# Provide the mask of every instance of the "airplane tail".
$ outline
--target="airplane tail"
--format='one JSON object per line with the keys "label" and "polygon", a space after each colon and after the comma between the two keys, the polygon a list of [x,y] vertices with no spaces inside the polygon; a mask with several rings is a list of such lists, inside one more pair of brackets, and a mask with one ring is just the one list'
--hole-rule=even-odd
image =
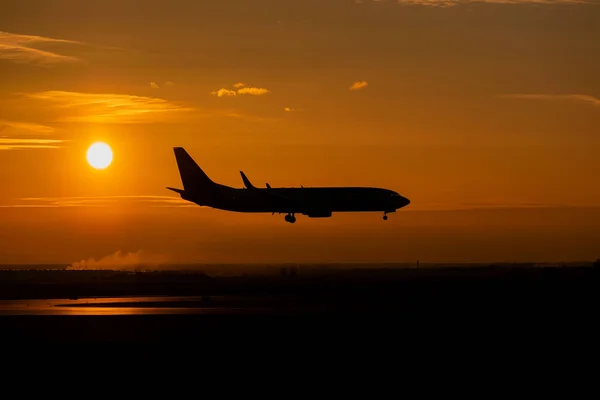
{"label": "airplane tail", "polygon": [[182,183],[186,192],[195,192],[203,187],[215,185],[214,183],[204,172],[186,151],[183,147],[174,147],[174,152],[178,167]]}

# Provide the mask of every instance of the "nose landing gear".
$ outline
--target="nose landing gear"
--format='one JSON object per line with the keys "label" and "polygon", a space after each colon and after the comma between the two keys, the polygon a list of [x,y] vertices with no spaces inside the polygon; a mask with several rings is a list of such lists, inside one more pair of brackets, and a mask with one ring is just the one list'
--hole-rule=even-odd
{"label": "nose landing gear", "polygon": [[284,219],[285,219],[285,221],[292,224],[296,222],[296,218],[293,213],[290,213],[286,215]]}
{"label": "nose landing gear", "polygon": [[383,220],[387,220],[388,218],[387,214],[386,216],[387,213],[384,213]]}

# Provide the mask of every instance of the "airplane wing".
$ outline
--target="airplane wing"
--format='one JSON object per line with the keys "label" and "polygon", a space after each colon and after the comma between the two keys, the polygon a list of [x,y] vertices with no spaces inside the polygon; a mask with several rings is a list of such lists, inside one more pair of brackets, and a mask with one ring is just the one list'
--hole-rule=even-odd
{"label": "airplane wing", "polygon": [[275,203],[275,206],[279,209],[283,209],[292,208],[297,209],[301,204],[296,200],[282,195],[271,190],[271,186],[267,183],[267,189],[258,188],[254,186],[243,172],[244,171],[239,171],[245,186],[248,190],[252,190],[257,192],[261,194]]}
{"label": "airplane wing", "polygon": [[302,208],[302,203],[295,199],[276,193],[270,189],[254,189],[258,192],[273,202],[273,204],[277,210],[284,210],[290,212],[286,210],[296,210]]}

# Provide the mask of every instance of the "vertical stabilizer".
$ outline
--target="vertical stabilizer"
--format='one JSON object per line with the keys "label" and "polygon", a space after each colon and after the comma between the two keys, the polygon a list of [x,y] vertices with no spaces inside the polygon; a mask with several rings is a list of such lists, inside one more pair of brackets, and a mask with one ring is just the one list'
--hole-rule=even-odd
{"label": "vertical stabilizer", "polygon": [[178,167],[182,183],[186,192],[194,192],[204,187],[213,185],[214,183],[204,172],[186,151],[183,147],[174,147],[174,152]]}

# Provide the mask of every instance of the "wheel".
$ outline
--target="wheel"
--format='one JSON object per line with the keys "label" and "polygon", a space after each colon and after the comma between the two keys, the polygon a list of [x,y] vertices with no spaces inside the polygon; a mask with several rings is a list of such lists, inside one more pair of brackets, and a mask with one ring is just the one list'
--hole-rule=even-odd
{"label": "wheel", "polygon": [[388,218],[387,214],[386,216],[385,214],[383,217],[383,220],[387,220]]}

